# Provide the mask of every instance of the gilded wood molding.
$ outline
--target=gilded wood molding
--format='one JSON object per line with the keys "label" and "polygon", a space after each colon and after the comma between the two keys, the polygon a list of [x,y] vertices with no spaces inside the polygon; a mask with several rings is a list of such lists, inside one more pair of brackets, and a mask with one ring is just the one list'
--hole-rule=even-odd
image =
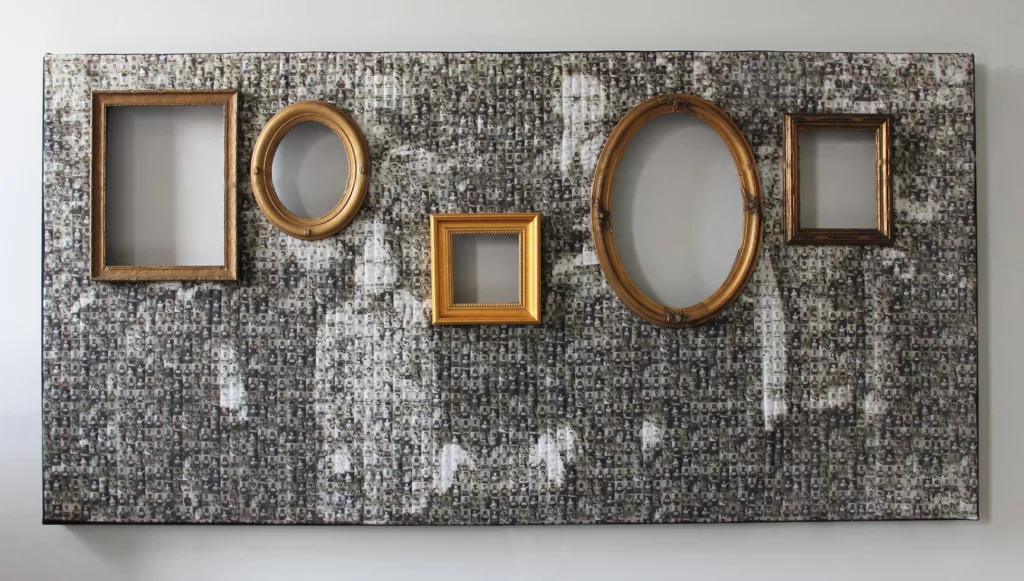
{"label": "gilded wood molding", "polygon": [[[697,326],[714,318],[740,294],[754,270],[760,252],[763,224],[762,191],[756,164],[750,146],[738,127],[725,112],[707,100],[689,94],[668,94],[647,99],[630,111],[619,121],[606,142],[597,163],[591,201],[591,227],[599,262],[611,286],[621,301],[641,318],[658,325],[679,328]],[[738,172],[744,209],[742,241],[731,270],[719,288],[706,299],[696,304],[681,308],[675,308],[660,304],[643,293],[629,277],[617,251],[611,224],[613,189],[616,169],[633,136],[649,121],[665,114],[689,114],[712,126],[727,145]]]}
{"label": "gilded wood molding", "polygon": [[[431,323],[436,324],[521,324],[539,323],[541,319],[540,280],[540,213],[481,213],[477,214],[431,214],[430,219],[431,243]],[[519,241],[518,279],[519,283],[519,301],[512,303],[455,303],[452,252],[452,236],[468,234],[516,234]]]}
{"label": "gilded wood molding", "polygon": [[[784,124],[785,167],[784,178],[784,231],[786,244],[809,245],[890,245],[893,241],[892,173],[891,168],[892,144],[892,117],[888,115],[830,114],[821,115],[792,113],[785,115]],[[849,131],[873,131],[875,135],[876,159],[876,228],[803,228],[800,224],[800,130],[804,128]]]}
{"label": "gilded wood molding", "polygon": [[[334,235],[348,224],[358,212],[367,193],[370,171],[369,155],[364,137],[353,120],[340,109],[328,103],[317,101],[300,101],[284,108],[271,118],[257,137],[251,160],[250,177],[255,198],[264,215],[280,230],[294,237],[309,240],[320,239]],[[344,145],[347,155],[348,179],[344,192],[335,206],[324,215],[312,218],[304,218],[289,211],[281,201],[273,184],[272,168],[274,156],[284,136],[293,128],[302,122],[316,122],[325,125],[337,135]]]}
{"label": "gilded wood molding", "polygon": [[[148,90],[144,91],[93,91],[91,96],[90,229],[90,275],[94,280],[127,282],[140,281],[213,281],[237,279],[237,253],[236,200],[237,180],[236,176],[238,95],[236,91],[228,90],[195,91],[187,90]],[[224,261],[222,265],[181,265],[135,266],[108,264],[106,239],[107,215],[106,169],[107,165],[107,108],[119,106],[201,106],[218,105],[223,106],[224,134]]]}

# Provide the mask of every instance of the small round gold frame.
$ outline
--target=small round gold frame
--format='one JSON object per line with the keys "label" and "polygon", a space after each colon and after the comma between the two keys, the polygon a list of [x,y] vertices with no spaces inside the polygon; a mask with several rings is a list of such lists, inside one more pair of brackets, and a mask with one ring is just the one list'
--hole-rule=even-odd
{"label": "small round gold frame", "polygon": [[[668,94],[647,99],[628,112],[614,128],[601,153],[596,167],[591,204],[592,232],[600,264],[612,288],[623,303],[643,319],[661,326],[678,328],[698,326],[714,318],[740,294],[754,270],[760,253],[763,226],[762,189],[752,150],[735,122],[722,110],[707,100],[688,94]],[[659,304],[644,294],[628,276],[616,249],[611,224],[612,194],[616,169],[632,137],[649,121],[659,116],[673,113],[690,114],[709,124],[727,144],[738,172],[744,212],[742,241],[731,270],[722,285],[707,299],[689,307],[675,308]]]}
{"label": "small round gold frame", "polygon": [[[370,172],[368,151],[363,137],[358,127],[349,116],[333,105],[318,101],[301,101],[285,107],[270,119],[256,140],[251,163],[250,178],[257,203],[264,214],[277,228],[294,237],[309,240],[321,239],[335,234],[352,220],[360,208],[367,192]],[[341,199],[328,213],[315,218],[304,218],[291,213],[280,200],[273,185],[272,172],[273,159],[280,142],[291,129],[300,123],[309,121],[318,122],[330,128],[343,142],[348,158],[348,181]]]}

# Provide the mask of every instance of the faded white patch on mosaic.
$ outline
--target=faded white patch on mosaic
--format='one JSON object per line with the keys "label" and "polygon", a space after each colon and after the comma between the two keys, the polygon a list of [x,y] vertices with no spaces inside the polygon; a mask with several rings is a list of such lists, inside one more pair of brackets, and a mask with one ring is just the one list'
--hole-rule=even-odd
{"label": "faded white patch on mosaic", "polygon": [[759,265],[766,293],[759,298],[760,306],[761,338],[763,347],[762,360],[763,413],[765,430],[773,430],[778,422],[784,420],[787,411],[786,392],[788,377],[788,367],[789,351],[787,339],[788,333],[786,318],[778,289],[779,285],[771,259],[767,258],[761,261]]}
{"label": "faded white patch on mosaic", "polygon": [[220,406],[235,412],[244,411],[246,393],[243,380],[240,375],[239,363],[236,351],[231,346],[222,344],[218,348],[218,379],[220,386]]}
{"label": "faded white patch on mosaic", "polygon": [[464,466],[469,469],[473,468],[475,464],[473,460],[462,446],[455,442],[451,442],[443,445],[438,459],[439,463],[434,472],[433,484],[434,488],[438,489],[443,493],[448,491],[451,487],[456,473]]}
{"label": "faded white patch on mosaic", "polygon": [[607,114],[606,107],[609,97],[609,88],[590,75],[578,73],[563,75],[559,107],[562,117],[561,171],[563,175],[570,175],[575,168],[573,159],[577,156],[583,171],[592,171],[596,164],[605,140],[607,136],[598,134],[595,129],[601,127],[601,123]]}
{"label": "faded white patch on mosaic", "polygon": [[663,434],[663,430],[660,426],[653,422],[645,420],[642,425],[641,439],[644,451],[649,451],[662,442]]}
{"label": "faded white patch on mosaic", "polygon": [[576,456],[575,444],[576,436],[575,431],[569,425],[564,425],[552,432],[548,432],[540,435],[537,440],[529,455],[529,466],[539,466],[543,468],[548,481],[561,486],[565,476],[566,464],[573,461]]}
{"label": "faded white patch on mosaic", "polygon": [[559,257],[553,268],[552,272],[553,276],[558,276],[568,274],[581,267],[588,266],[595,266],[599,264],[596,252],[593,248],[586,248],[581,253]]}
{"label": "faded white patch on mosaic", "polygon": [[390,249],[385,240],[388,226],[378,221],[370,221],[364,233],[364,243],[363,250],[357,261],[355,275],[358,282],[366,292],[377,292],[395,286],[396,280],[396,272]]}

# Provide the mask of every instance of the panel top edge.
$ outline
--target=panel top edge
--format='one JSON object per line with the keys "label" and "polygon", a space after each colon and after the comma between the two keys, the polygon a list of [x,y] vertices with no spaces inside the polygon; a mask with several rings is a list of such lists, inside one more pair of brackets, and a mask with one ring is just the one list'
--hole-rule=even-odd
{"label": "panel top edge", "polygon": [[391,51],[236,51],[192,52],[136,52],[112,53],[45,53],[44,60],[72,57],[106,57],[129,56],[164,57],[184,57],[204,55],[215,56],[272,55],[320,56],[329,55],[494,55],[498,56],[537,55],[580,55],[603,54],[615,55],[630,54],[640,55],[647,54],[690,54],[697,55],[720,54],[827,55],[898,56],[950,56],[974,59],[975,54],[971,52],[890,51],[842,51],[762,50],[748,49],[726,50],[685,50],[679,49],[617,50],[534,50],[512,51],[478,51],[474,50],[460,51],[407,50]]}

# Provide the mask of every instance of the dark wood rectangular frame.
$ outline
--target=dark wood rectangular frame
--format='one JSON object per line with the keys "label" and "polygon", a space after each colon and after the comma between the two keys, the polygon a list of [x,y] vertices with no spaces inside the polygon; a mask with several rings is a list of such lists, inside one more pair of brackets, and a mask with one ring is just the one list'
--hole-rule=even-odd
{"label": "dark wood rectangular frame", "polygon": [[[893,219],[891,159],[892,147],[892,116],[882,114],[809,114],[791,113],[785,115],[784,127],[785,173],[784,235],[786,244],[819,245],[888,245],[893,243]],[[876,228],[800,228],[800,208],[799,131],[804,128],[835,130],[874,131],[876,147]]]}

